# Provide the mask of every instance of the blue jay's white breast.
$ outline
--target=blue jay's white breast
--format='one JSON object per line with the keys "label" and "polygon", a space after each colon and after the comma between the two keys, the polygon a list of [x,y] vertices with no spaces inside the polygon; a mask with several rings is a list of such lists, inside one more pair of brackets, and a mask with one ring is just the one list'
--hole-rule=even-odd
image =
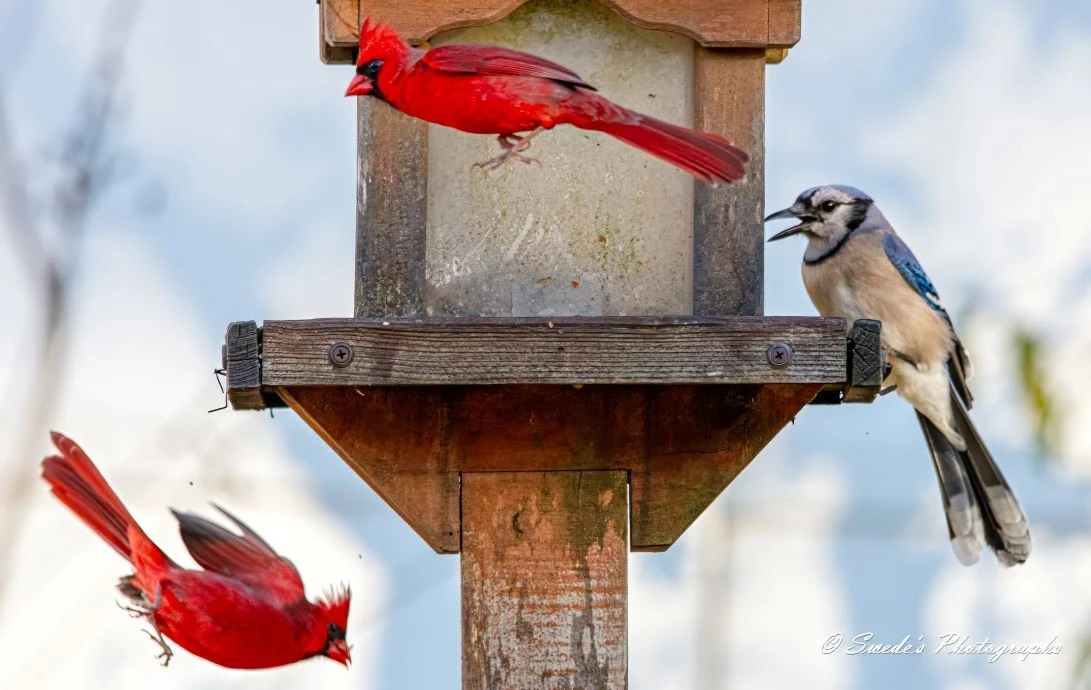
{"label": "blue jay's white breast", "polygon": [[803,264],[803,280],[813,303],[822,315],[846,318],[850,328],[853,321],[862,318],[879,319],[882,323],[881,341],[892,370],[884,384],[896,385],[898,394],[931,420],[960,449],[966,445],[951,423],[950,394],[945,365],[952,348],[952,335],[949,325],[908,283],[884,253],[879,233],[861,233],[852,237],[837,253],[819,264]]}
{"label": "blue jay's white breast", "polygon": [[834,283],[831,297],[834,310],[847,320],[849,329],[854,321],[868,317],[856,298],[856,294],[850,287],[844,276],[840,276],[838,281]]}
{"label": "blue jay's white breast", "polygon": [[802,270],[804,283],[813,303],[822,315],[846,318],[850,328],[853,321],[862,318],[882,320],[882,342],[885,349],[898,351],[911,357],[925,367],[943,368],[950,352],[952,334],[946,321],[910,286],[884,253],[879,233],[859,233],[846,242],[836,254],[817,264],[804,264]]}

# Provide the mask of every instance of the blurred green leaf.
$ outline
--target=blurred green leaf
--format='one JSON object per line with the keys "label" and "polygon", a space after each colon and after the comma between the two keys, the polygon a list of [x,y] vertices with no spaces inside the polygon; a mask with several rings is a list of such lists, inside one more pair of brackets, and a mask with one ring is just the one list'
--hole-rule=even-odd
{"label": "blurred green leaf", "polygon": [[1074,666],[1072,684],[1070,686],[1072,690],[1088,690],[1091,686],[1091,638],[1085,636],[1079,649],[1079,653]]}
{"label": "blurred green leaf", "polygon": [[1061,449],[1062,410],[1053,392],[1049,387],[1044,350],[1041,337],[1016,324],[1012,332],[1012,341],[1017,369],[1016,374],[1025,407],[1029,415],[1036,451],[1045,458],[1056,458]]}

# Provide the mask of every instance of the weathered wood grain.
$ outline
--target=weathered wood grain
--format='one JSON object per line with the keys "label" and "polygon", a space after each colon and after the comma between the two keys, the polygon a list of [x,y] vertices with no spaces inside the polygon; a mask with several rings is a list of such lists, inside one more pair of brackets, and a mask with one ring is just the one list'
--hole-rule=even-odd
{"label": "weathered wood grain", "polygon": [[259,340],[259,329],[255,321],[242,321],[229,324],[225,336],[225,344],[223,348],[223,366],[226,378],[226,390],[228,402],[234,410],[259,410],[264,408],[261,381],[261,366]]}
{"label": "weathered wood grain", "polygon": [[360,3],[356,0],[319,0],[319,53],[321,61],[325,64],[352,64],[355,60],[358,46],[355,38],[347,44],[338,37],[356,36],[362,23]]}
{"label": "weathered wood grain", "polygon": [[882,386],[883,379],[884,359],[881,344],[881,322],[877,320],[862,319],[854,322],[850,332],[848,359],[848,379],[842,399],[843,403],[869,403],[874,400]]}
{"label": "weathered wood grain", "polygon": [[[262,377],[265,386],[322,385],[475,385],[537,383],[565,384],[680,383],[833,383],[846,381],[844,320],[812,317],[788,317],[687,320],[626,317],[591,319],[481,319],[463,318],[409,319],[322,319],[298,321],[268,321],[264,323]],[[336,368],[328,360],[328,350],[333,342],[347,342],[355,352],[350,365]],[[783,368],[770,365],[767,349],[776,342],[787,342],[793,350],[792,362]]]}
{"label": "weathered wood grain", "polygon": [[279,389],[280,395],[341,457],[363,479],[438,553],[455,553],[459,552],[459,480],[457,471],[451,468],[443,417],[445,411],[442,405],[413,404],[414,394],[441,395],[436,389],[401,389],[404,394],[395,403],[382,391],[360,390],[352,388],[295,387]]}
{"label": "weathered wood grain", "polygon": [[645,28],[671,31],[687,35],[702,45],[728,48],[764,47],[768,43],[769,29],[768,0],[673,0],[666,2],[659,0],[599,0],[633,23]]}
{"label": "weathered wood grain", "polygon": [[717,187],[696,183],[694,208],[694,313],[701,315],[737,315],[756,316],[763,313],[764,116],[765,50],[739,50],[727,51],[698,48],[694,66],[694,84],[695,128],[724,135],[750,155],[746,177],[738,183]]}
{"label": "weathered wood grain", "polygon": [[[672,0],[598,0],[639,27],[683,33],[707,48],[764,48],[768,46],[789,47],[799,41],[800,0]],[[366,0],[321,0],[324,52],[327,59],[351,61],[351,52],[346,58],[340,51],[356,48],[360,23],[365,15],[384,21],[395,28],[414,44],[424,43],[436,34],[451,29],[488,24],[504,17],[529,0]]]}
{"label": "weathered wood grain", "polygon": [[462,687],[467,690],[510,688],[613,690],[627,687],[627,526],[626,473],[614,472],[519,472],[465,473],[462,477]]}
{"label": "weathered wood grain", "polygon": [[[711,389],[714,393],[695,399],[684,389],[664,388],[652,401],[653,407],[646,414],[655,424],[648,428],[645,457],[631,466],[631,545],[633,551],[663,551],[675,542],[689,526],[821,388],[819,384],[800,385],[736,386]],[[702,421],[694,425],[693,416]]]}
{"label": "weathered wood grain", "polygon": [[630,474],[633,550],[662,550],[679,538],[686,528],[820,388],[820,384],[756,386],[511,386],[379,387],[292,387],[279,390],[292,407],[438,552],[458,551],[458,473],[529,472],[618,471]]}
{"label": "weathered wood grain", "polygon": [[[763,393],[762,386],[621,386],[418,386],[363,388],[314,386],[286,388],[288,395],[329,431],[335,411],[347,418],[339,429],[350,434],[359,459],[373,458],[381,466],[396,460],[408,468],[454,471],[556,471],[613,469],[643,471],[651,457],[670,463],[672,458],[692,453],[713,466],[724,456],[734,463],[741,459],[738,436],[762,414],[761,405],[773,404],[777,418],[784,404],[781,395],[793,396],[794,385],[778,385]],[[803,384],[809,389],[818,384]]]}
{"label": "weathered wood grain", "polygon": [[769,46],[787,49],[797,44],[801,37],[801,0],[768,0],[768,6]]}
{"label": "weathered wood grain", "polygon": [[355,315],[360,316],[401,316],[423,314],[422,292],[425,270],[425,255],[427,164],[427,125],[422,121],[407,117],[378,99],[361,97],[358,101],[358,168]]}

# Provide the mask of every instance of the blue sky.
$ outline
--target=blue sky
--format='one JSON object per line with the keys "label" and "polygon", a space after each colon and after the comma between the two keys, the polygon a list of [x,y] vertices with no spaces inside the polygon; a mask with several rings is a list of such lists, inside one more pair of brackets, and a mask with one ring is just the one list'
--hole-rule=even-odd
{"label": "blue sky", "polygon": [[[1026,567],[1002,572],[992,561],[962,569],[947,546],[934,480],[913,414],[892,396],[870,406],[805,409],[670,552],[631,557],[630,678],[632,688],[693,687],[701,669],[700,625],[728,676],[717,687],[1055,688],[1069,681],[1081,636],[1091,635],[1091,518],[1088,514],[1091,411],[1077,384],[1091,379],[1091,224],[1086,213],[1084,152],[1091,148],[1091,11],[1084,3],[985,2],[805,1],[802,43],[767,73],[767,206],[782,209],[805,187],[828,182],[850,183],[871,193],[923,262],[955,314],[972,304],[976,316],[962,328],[978,363],[975,417],[1029,514],[1036,550]],[[244,516],[299,565],[312,592],[349,578],[355,594],[351,627],[359,661],[348,674],[328,662],[257,674],[228,673],[182,655],[163,673],[134,625],[114,609],[111,588],[123,565],[40,491],[32,497],[7,605],[0,616],[0,680],[4,687],[126,687],[287,688],[303,683],[332,688],[458,688],[458,559],[436,556],[292,414],[204,413],[220,401],[211,375],[229,320],[350,315],[355,180],[354,103],[341,97],[350,69],[318,63],[313,2],[233,2],[148,3],[138,19],[126,81],[127,120],[119,135],[132,173],[114,185],[93,216],[82,250],[66,390],[53,422],[88,447],[138,516],[172,554],[180,550],[166,505],[199,510],[212,499]],[[70,116],[93,46],[102,0],[67,6],[0,1],[0,83],[23,157],[38,158]],[[1035,458],[1012,376],[1008,329],[1017,322],[1045,334],[1054,385],[1069,411],[1063,454],[1052,465]],[[1006,643],[1062,642],[1064,653],[1025,661],[931,654],[924,657],[823,655],[817,650],[828,635],[869,632],[884,642],[954,632]],[[0,391],[24,385],[21,363],[31,356],[36,298],[4,232],[0,235],[0,324]],[[798,276],[802,245],[770,245],[766,259],[766,311],[770,314],[813,314]],[[0,422],[0,448],[8,449],[20,424],[18,404]],[[138,199],[165,192],[161,214],[141,214]],[[75,649],[64,669],[49,660],[58,648]],[[151,351],[158,366],[133,366]]]}

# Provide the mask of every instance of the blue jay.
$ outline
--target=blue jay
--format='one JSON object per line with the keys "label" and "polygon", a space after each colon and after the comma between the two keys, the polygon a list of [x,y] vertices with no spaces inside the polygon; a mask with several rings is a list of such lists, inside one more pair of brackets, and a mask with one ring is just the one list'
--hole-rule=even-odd
{"label": "blue jay", "polygon": [[958,559],[967,566],[977,562],[983,542],[989,544],[1004,567],[1022,563],[1029,557],[1030,535],[1026,517],[967,413],[973,402],[967,383],[972,376],[972,364],[936,291],[920,264],[867,194],[849,186],[831,185],[812,188],[801,193],[791,207],[769,215],[764,221],[792,218],[800,222],[771,236],[770,242],[801,233],[808,238],[802,266],[803,282],[812,301],[822,316],[847,318],[849,326],[857,319],[879,319],[882,323],[881,342],[889,367],[883,384],[914,406],[937,472],[952,546]]}

